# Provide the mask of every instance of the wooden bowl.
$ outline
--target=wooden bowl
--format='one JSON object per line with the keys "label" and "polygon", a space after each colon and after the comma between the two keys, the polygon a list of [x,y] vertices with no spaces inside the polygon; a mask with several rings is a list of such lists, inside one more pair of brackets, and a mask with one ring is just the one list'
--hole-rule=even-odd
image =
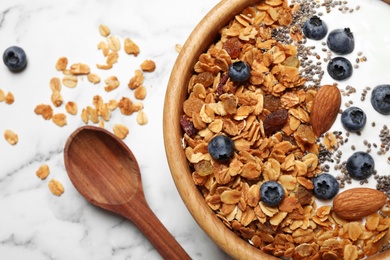
{"label": "wooden bowl", "polygon": [[[278,259],[275,257],[271,256],[252,246],[247,242],[240,238],[225,226],[221,220],[217,218],[216,214],[210,209],[202,195],[192,180],[191,172],[182,147],[182,142],[183,132],[179,122],[183,114],[183,103],[187,96],[187,88],[189,80],[193,73],[193,68],[201,53],[205,52],[209,45],[214,42],[221,28],[227,25],[230,20],[237,14],[243,11],[246,7],[260,1],[258,0],[222,0],[219,4],[214,7],[202,20],[196,27],[187,40],[180,53],[173,68],[169,81],[165,99],[163,118],[164,144],[169,165],[175,184],[183,201],[195,220],[210,238],[223,250],[228,254],[235,259]],[[388,259],[390,252],[386,252],[376,256],[372,259]]]}

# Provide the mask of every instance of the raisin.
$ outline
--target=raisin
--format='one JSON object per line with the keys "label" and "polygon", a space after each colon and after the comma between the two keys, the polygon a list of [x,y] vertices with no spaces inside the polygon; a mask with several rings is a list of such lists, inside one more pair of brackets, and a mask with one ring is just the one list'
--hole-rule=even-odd
{"label": "raisin", "polygon": [[300,185],[298,185],[298,189],[296,193],[296,197],[297,197],[299,202],[302,206],[309,205],[312,201],[313,195],[311,191],[306,189],[304,186]]}
{"label": "raisin", "polygon": [[287,110],[283,109],[281,109],[275,111],[271,113],[264,119],[263,123],[265,134],[268,136],[282,129],[283,127],[286,123],[288,118],[288,114]]}
{"label": "raisin", "polygon": [[238,38],[236,37],[232,37],[234,38],[229,38],[223,45],[223,49],[225,49],[232,59],[238,58],[241,52],[242,44]]}
{"label": "raisin", "polygon": [[214,168],[210,161],[207,161],[203,160],[198,163],[194,164],[195,171],[201,176],[206,176],[212,174],[214,170]]}
{"label": "raisin", "polygon": [[224,73],[221,77],[220,81],[217,87],[217,91],[216,92],[217,96],[219,96],[223,94],[223,89],[226,83],[229,78],[229,77],[228,73]]}
{"label": "raisin", "polygon": [[194,81],[195,85],[197,83],[203,84],[202,85],[206,88],[212,85],[214,81],[214,77],[212,73],[210,72],[203,72],[199,74],[198,74],[195,79]]}
{"label": "raisin", "polygon": [[279,98],[274,96],[270,94],[268,94],[264,96],[264,108],[272,112],[276,111],[279,107],[280,100]]}
{"label": "raisin", "polygon": [[192,122],[185,116],[183,116],[180,121],[180,124],[182,128],[187,135],[192,138],[197,134],[197,131],[194,126],[193,122]]}

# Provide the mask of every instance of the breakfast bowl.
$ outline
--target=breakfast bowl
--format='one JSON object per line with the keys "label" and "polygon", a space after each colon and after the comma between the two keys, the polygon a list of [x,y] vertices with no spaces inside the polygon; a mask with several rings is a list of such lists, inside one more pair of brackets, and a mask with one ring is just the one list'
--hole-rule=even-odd
{"label": "breakfast bowl", "polygon": [[[260,229],[253,231],[253,227],[258,224],[251,223],[251,219],[261,219],[261,214],[265,214],[262,218],[266,219],[268,215],[264,212],[268,210],[272,211],[272,206],[265,204],[257,197],[256,204],[263,206],[263,213],[255,211],[258,209],[252,209],[251,215],[244,215],[245,207],[254,202],[248,202],[246,198],[236,198],[243,194],[241,189],[247,189],[248,192],[260,193],[260,188],[258,176],[253,177],[249,171],[242,175],[242,179],[247,178],[246,187],[235,190],[213,184],[201,184],[202,181],[207,182],[206,178],[199,177],[194,169],[194,165],[203,160],[212,162],[213,167],[220,167],[224,169],[226,174],[231,167],[235,165],[231,162],[241,156],[249,160],[254,158],[244,150],[248,143],[237,141],[240,138],[233,138],[236,149],[235,154],[230,156],[228,160],[224,159],[220,161],[209,154],[207,144],[214,136],[221,136],[221,125],[218,123],[213,124],[213,129],[201,133],[203,140],[207,140],[206,144],[201,145],[193,149],[185,149],[188,142],[193,142],[196,147],[196,142],[190,136],[192,130],[198,131],[201,126],[194,127],[193,117],[191,120],[184,118],[195,111],[203,114],[196,115],[208,126],[213,122],[204,105],[208,102],[185,104],[189,97],[189,87],[190,81],[192,86],[196,85],[195,80],[193,76],[196,70],[202,71],[201,64],[198,63],[201,54],[205,53],[211,45],[217,44],[221,37],[220,33],[223,28],[232,22],[235,17],[240,23],[247,24],[245,15],[237,17],[248,7],[260,2],[257,0],[250,0],[246,1],[238,0],[225,0],[216,5],[202,20],[193,31],[187,40],[180,52],[172,71],[169,81],[165,99],[163,117],[164,143],[169,166],[173,179],[181,197],[189,211],[197,223],[214,242],[223,250],[228,254],[235,259],[275,259],[282,258],[305,259],[310,259],[311,250],[316,250],[309,245],[314,241],[320,240],[331,234],[323,230],[321,234],[316,233],[316,237],[306,240],[305,236],[309,235],[303,231],[308,227],[301,229],[304,238],[300,240],[297,234],[293,228],[286,227],[286,233],[276,238],[270,236],[265,229],[263,233]],[[339,256],[333,255],[334,258],[328,259],[343,259],[340,256],[349,256],[353,259],[361,258],[362,254],[359,246],[349,242],[344,244],[339,241],[336,234],[334,239],[314,246],[323,247],[326,253],[320,257],[332,257],[333,250],[341,252]],[[275,59],[283,55],[283,61],[288,60],[288,62],[284,63],[280,67],[288,70],[287,75],[295,75],[296,70],[289,67],[299,67],[296,62],[294,50],[272,41],[264,41],[259,44],[259,48],[270,49],[275,46],[271,51]],[[226,78],[227,68],[226,63],[222,60],[217,60],[215,76],[209,83],[214,86],[214,92],[222,97],[224,90],[230,94],[241,88],[226,89],[218,89],[220,81],[228,82],[232,80]],[[299,87],[305,82],[299,82],[300,78],[295,76],[293,81],[291,78],[285,79],[278,78],[279,82],[283,80],[291,82],[291,89],[288,90],[281,90],[275,87],[275,92],[279,91],[277,95],[281,96],[284,91],[292,93],[290,90],[296,88],[298,92]],[[296,157],[301,159],[304,157],[308,160],[314,159],[310,154],[314,154],[318,153],[315,147],[308,144],[306,138],[302,145],[303,149],[309,149],[309,155],[303,153]],[[359,228],[363,228],[364,224],[360,221],[350,221],[345,222],[333,215],[331,222],[312,224],[320,227],[322,224],[327,225],[353,222]],[[293,185],[311,185],[311,178],[320,173],[319,167],[314,166],[308,178],[310,181],[305,180],[298,177],[299,181],[295,181]],[[245,111],[239,111],[243,114],[232,116],[236,112],[228,114],[236,121],[238,126],[244,129],[247,125],[238,123],[245,117],[248,116]],[[232,221],[229,214],[231,211],[239,212],[241,219],[248,217],[250,221],[242,221],[246,224]],[[252,130],[259,136],[269,136],[274,134],[276,130],[267,128],[270,132],[265,134],[264,125],[261,125],[258,131]],[[388,250],[381,253],[377,249],[371,256],[375,259],[385,259],[390,256]],[[270,6],[285,5],[285,8],[294,8],[287,5],[287,2],[280,0],[272,0],[263,2]],[[267,166],[262,165],[262,169],[273,166],[281,155],[277,150],[274,154],[270,153],[274,158]],[[294,240],[294,248],[286,249],[282,252],[277,251],[278,246],[283,247],[283,240],[287,244]],[[324,118],[332,122],[325,122],[330,126],[326,129],[320,129],[316,140],[330,129],[334,120]],[[307,104],[312,103],[316,92],[306,91]],[[229,209],[226,215],[216,213],[221,209],[221,204],[226,204]],[[261,80],[263,85],[264,79],[257,73],[257,77],[245,80],[251,80],[251,85],[256,85],[256,80]],[[221,112],[216,104],[212,109],[214,113],[220,116],[226,114],[226,111]],[[263,88],[260,90],[254,90],[249,96],[253,97],[260,93],[264,94],[266,90]],[[299,34],[299,30],[295,31],[290,28],[289,32],[292,37],[303,37]],[[327,214],[331,215],[331,207],[326,205],[321,209]],[[280,241],[269,247],[264,246],[270,243],[267,239],[273,240],[280,239]],[[273,216],[279,216],[283,219],[288,213],[278,215],[277,211],[268,213]],[[238,56],[227,58],[229,65],[239,58]],[[314,206],[314,198],[308,208],[321,208],[320,203]],[[212,189],[218,189],[218,196],[209,196]],[[235,174],[230,173],[233,177],[226,182],[234,183],[237,179]],[[206,94],[202,87],[198,87],[198,91],[196,95]],[[289,138],[284,139],[279,134],[274,138],[280,138],[280,142],[284,141],[288,142]],[[264,107],[259,108],[255,106],[247,109],[252,113],[257,109],[261,109]],[[266,116],[261,116],[261,112],[255,116],[264,121]],[[252,103],[248,100],[248,104],[260,104],[260,100]],[[288,178],[283,178],[287,184],[290,179],[290,174]],[[253,189],[249,188],[252,184],[259,185]],[[272,147],[276,146],[281,147],[278,143],[272,143]],[[246,11],[246,16],[251,16],[251,11]],[[226,191],[230,191],[225,193],[226,197],[222,198],[221,194]],[[318,238],[322,233],[327,233],[322,238]],[[251,37],[250,31],[243,32]],[[258,64],[258,70],[265,69]],[[228,136],[229,130],[223,134],[223,136]],[[207,175],[213,175],[215,170],[212,172],[208,172]],[[227,200],[232,200],[236,202],[230,204]],[[303,132],[310,131],[308,128],[304,128]],[[289,94],[288,97],[295,98],[299,98]],[[285,194],[290,193],[283,187]],[[256,40],[247,40],[253,44]],[[267,179],[272,179],[272,175],[268,175]],[[279,165],[278,169],[287,165]],[[241,225],[240,228],[236,228],[236,224]],[[221,73],[221,67],[226,76]],[[305,109],[310,110],[310,104]],[[203,59],[207,60],[208,56],[204,56]],[[278,71],[275,66],[273,72]],[[266,181],[263,176],[261,182]],[[228,99],[229,94],[223,97]],[[281,49],[284,53],[279,55]],[[227,110],[226,105],[222,110]],[[185,129],[188,124],[190,129]],[[253,58],[251,66],[257,66],[253,64]],[[208,98],[202,95],[202,99]],[[340,108],[337,108],[336,116]],[[338,245],[330,244],[337,242]],[[189,159],[192,155],[193,161]],[[335,248],[329,250],[333,245]],[[244,59],[251,59],[249,56]],[[231,83],[230,86],[234,85],[236,83]],[[259,250],[260,247],[266,250]],[[231,51],[229,55],[234,55]],[[231,207],[234,203],[236,207]],[[387,237],[387,233],[382,235]],[[329,243],[329,247],[327,247],[326,243]],[[301,161],[297,164],[302,165]],[[353,228],[350,224],[352,233]],[[353,242],[358,240],[356,237]],[[279,21],[280,24],[285,21]],[[209,101],[214,99],[210,97]],[[259,149],[260,143],[256,149]],[[205,188],[208,185],[213,186]],[[295,222],[292,219],[290,223]],[[270,223],[268,227],[272,228]],[[290,213],[295,210],[291,209]],[[276,226],[281,223],[277,222]],[[298,142],[297,146],[301,146]],[[207,168],[211,164],[207,164]],[[224,178],[220,176],[216,178]],[[277,217],[273,219],[277,221]],[[283,43],[287,45],[290,43]],[[254,154],[258,155],[255,151]]]}

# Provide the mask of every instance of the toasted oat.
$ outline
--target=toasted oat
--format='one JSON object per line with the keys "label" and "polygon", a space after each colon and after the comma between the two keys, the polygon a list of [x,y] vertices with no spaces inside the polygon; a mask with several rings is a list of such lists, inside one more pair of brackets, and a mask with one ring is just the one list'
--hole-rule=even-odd
{"label": "toasted oat", "polygon": [[108,105],[108,107],[110,111],[114,111],[118,106],[118,101],[117,101],[113,99],[111,100],[109,100]]}
{"label": "toasted oat", "polygon": [[40,166],[36,172],[37,177],[41,179],[42,180],[46,179],[50,173],[50,169],[48,165],[46,164],[44,164]]}
{"label": "toasted oat", "polygon": [[147,116],[143,110],[139,110],[141,111],[138,111],[137,116],[137,123],[140,125],[144,125],[148,123],[148,119]]}
{"label": "toasted oat", "polygon": [[8,92],[4,98],[5,103],[11,105],[9,104],[13,104],[15,100],[15,98],[12,92]]}
{"label": "toasted oat", "polygon": [[120,50],[121,48],[121,44],[119,38],[115,36],[110,36],[107,38],[109,49],[112,50],[114,52],[116,52]]}
{"label": "toasted oat", "polygon": [[124,125],[120,124],[115,124],[113,128],[113,131],[115,135],[121,139],[125,139],[129,132],[128,128]]}
{"label": "toasted oat", "polygon": [[125,38],[124,43],[124,49],[127,54],[131,54],[135,56],[137,56],[139,54],[140,50],[137,44],[134,43],[131,39],[127,38]]}
{"label": "toasted oat", "polygon": [[51,100],[54,106],[57,107],[61,106],[61,105],[63,102],[63,98],[60,92],[58,91],[53,91],[52,95],[51,96]]}
{"label": "toasted oat", "polygon": [[0,91],[0,102],[3,102],[5,99],[5,94],[3,90],[1,88]]}
{"label": "toasted oat", "polygon": [[100,78],[97,74],[91,73],[87,75],[87,77],[88,81],[89,81],[94,84],[96,84],[100,83],[101,79]]}
{"label": "toasted oat", "polygon": [[101,36],[105,37],[109,36],[111,32],[108,26],[102,24],[100,25],[99,26],[99,31],[101,35]]}
{"label": "toasted oat", "polygon": [[42,117],[46,120],[50,120],[52,118],[53,114],[53,110],[51,106],[50,105],[40,104],[39,106],[38,104],[34,110],[34,112],[38,115],[42,115]]}
{"label": "toasted oat", "polygon": [[54,123],[59,126],[62,127],[67,124],[66,115],[62,113],[57,113],[52,116],[52,120],[53,122]]}
{"label": "toasted oat", "polygon": [[70,72],[74,75],[86,75],[90,73],[90,68],[87,64],[81,63],[77,63],[70,66]]}
{"label": "toasted oat", "polygon": [[107,56],[106,62],[108,66],[111,66],[118,61],[119,56],[118,52],[110,52]]}
{"label": "toasted oat", "polygon": [[55,66],[56,68],[56,70],[61,71],[67,70],[66,69],[66,68],[68,64],[68,59],[65,57],[60,57],[57,61]]}
{"label": "toasted oat", "polygon": [[76,76],[72,75],[65,75],[62,80],[62,84],[65,86],[66,86],[70,88],[75,88],[77,86],[78,78]]}
{"label": "toasted oat", "polygon": [[143,100],[146,96],[146,88],[143,86],[139,86],[141,87],[136,88],[134,92],[134,97],[139,100]]}
{"label": "toasted oat", "polygon": [[133,102],[130,99],[126,97],[122,97],[118,104],[118,106],[120,110],[123,115],[130,115],[134,112],[133,105],[132,107]]}
{"label": "toasted oat", "polygon": [[7,142],[12,145],[13,145],[17,144],[19,139],[18,140],[18,135],[13,131],[8,129],[4,131],[4,137]]}
{"label": "toasted oat", "polygon": [[102,50],[102,52],[105,58],[108,55],[110,50],[109,49],[107,42],[103,41],[101,41],[100,43],[99,41],[98,47],[97,45],[98,50]]}
{"label": "toasted oat", "polygon": [[53,92],[55,91],[60,92],[62,87],[61,86],[61,80],[57,77],[53,77],[53,79],[52,77],[50,81],[49,85],[50,83],[50,88]]}
{"label": "toasted oat", "polygon": [[144,80],[144,76],[141,70],[136,70],[134,75],[130,80],[128,84],[129,88],[131,89],[135,89],[142,85]]}
{"label": "toasted oat", "polygon": [[83,109],[81,113],[81,118],[84,123],[87,124],[89,120],[89,114],[87,109]]}
{"label": "toasted oat", "polygon": [[183,46],[180,44],[176,44],[175,47],[176,52],[179,53],[181,50]]}
{"label": "toasted oat", "polygon": [[60,196],[64,193],[64,188],[61,182],[56,179],[51,179],[48,184],[49,189],[53,195]]}
{"label": "toasted oat", "polygon": [[96,64],[97,68],[99,69],[108,70],[112,68],[113,67],[112,64]]}
{"label": "toasted oat", "polygon": [[72,101],[68,101],[65,106],[66,111],[70,114],[72,115],[76,115],[78,110],[77,104],[76,103]]}
{"label": "toasted oat", "polygon": [[105,91],[109,92],[119,87],[120,83],[117,77],[115,76],[109,76],[109,77],[105,79],[105,83],[108,84],[104,87]]}
{"label": "toasted oat", "polygon": [[155,70],[156,66],[155,62],[151,60],[145,60],[145,61],[141,63],[140,68],[141,66],[142,71],[147,72],[153,72]]}

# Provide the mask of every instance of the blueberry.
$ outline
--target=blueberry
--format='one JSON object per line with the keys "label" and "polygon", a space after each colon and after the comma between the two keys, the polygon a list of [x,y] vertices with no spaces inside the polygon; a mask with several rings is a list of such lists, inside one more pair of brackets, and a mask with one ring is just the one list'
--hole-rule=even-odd
{"label": "blueberry", "polygon": [[374,109],[378,112],[385,115],[389,115],[390,113],[390,85],[386,84],[382,85],[379,85],[375,87],[372,91],[371,98],[371,103]]}
{"label": "blueberry", "polygon": [[359,180],[364,180],[368,178],[374,173],[375,169],[375,164],[373,158],[368,153],[364,152],[355,152],[352,156],[348,158],[346,165],[346,168],[348,173],[352,179]]}
{"label": "blueberry", "polygon": [[336,29],[330,32],[327,39],[327,45],[330,50],[337,54],[342,55],[348,54],[352,52],[354,49],[355,43],[353,34],[348,27],[344,29]]}
{"label": "blueberry", "polygon": [[302,28],[304,34],[307,38],[315,40],[319,40],[323,39],[326,35],[328,30],[327,26],[324,21],[321,20],[318,16],[314,15],[314,16],[305,21],[305,22]]}
{"label": "blueberry", "polygon": [[250,68],[248,64],[242,61],[238,61],[236,62],[235,62],[231,65],[230,66],[228,70],[228,74],[230,78],[233,82],[236,82],[240,83],[244,82],[250,78]]}
{"label": "blueberry", "polygon": [[352,132],[356,132],[362,130],[365,125],[367,120],[366,115],[363,110],[357,107],[350,107],[346,109],[342,112],[341,118],[341,122],[344,128],[349,131]]}
{"label": "blueberry", "polygon": [[284,197],[284,190],[281,184],[275,181],[266,181],[261,185],[260,189],[261,199],[264,203],[265,204],[269,206],[276,206],[280,204]]}
{"label": "blueberry", "polygon": [[233,154],[234,152],[234,143],[232,139],[226,136],[222,135],[217,135],[209,141],[208,147],[208,151],[212,158],[218,161],[223,162],[228,161]]}
{"label": "blueberry", "polygon": [[327,70],[329,74],[333,79],[338,80],[343,80],[347,79],[352,75],[353,69],[351,62],[347,59],[343,57],[337,57],[330,60],[327,66]]}
{"label": "blueberry", "polygon": [[339,191],[339,184],[335,177],[332,175],[327,173],[323,173],[319,175],[318,175],[312,179],[312,181],[314,186],[313,193],[316,198],[324,200],[328,200],[333,198]]}
{"label": "blueberry", "polygon": [[15,72],[19,72],[23,70],[27,65],[27,58],[25,53],[23,49],[19,47],[15,46],[10,46],[12,47],[7,48],[3,54],[3,61],[10,71]]}

